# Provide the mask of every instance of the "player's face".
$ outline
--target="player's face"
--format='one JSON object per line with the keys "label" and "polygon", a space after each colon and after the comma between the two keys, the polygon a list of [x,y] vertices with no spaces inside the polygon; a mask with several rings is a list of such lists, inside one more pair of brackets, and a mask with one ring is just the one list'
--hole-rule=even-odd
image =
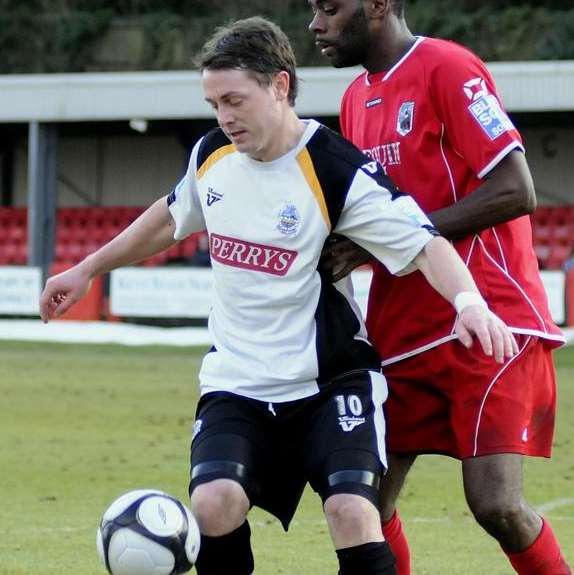
{"label": "player's face", "polygon": [[214,110],[220,127],[240,152],[245,153],[257,160],[267,161],[267,153],[272,146],[274,131],[280,128],[282,100],[278,99],[273,85],[263,86],[247,71],[230,69],[228,70],[203,70],[202,81],[205,98]]}
{"label": "player's face", "polygon": [[316,45],[320,48],[322,54],[328,58],[333,66],[339,68],[363,64],[367,60],[369,40],[369,30],[362,0],[308,0],[313,12],[313,18],[309,26],[310,31],[315,35]]}

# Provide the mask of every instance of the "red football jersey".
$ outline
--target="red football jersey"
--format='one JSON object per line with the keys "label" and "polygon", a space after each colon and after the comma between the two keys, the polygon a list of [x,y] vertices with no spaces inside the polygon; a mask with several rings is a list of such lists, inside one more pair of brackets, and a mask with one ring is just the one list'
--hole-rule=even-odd
{"label": "red football jersey", "polygon": [[[481,60],[465,48],[448,41],[419,37],[407,54],[389,71],[375,75],[361,74],[347,89],[341,105],[341,127],[344,135],[371,157],[380,162],[401,190],[411,193],[426,213],[448,206],[471,193],[481,184],[481,180],[512,150],[524,151],[520,135],[501,106],[492,77]],[[563,334],[552,322],[532,243],[530,219],[524,216],[488,229],[456,242],[455,247],[468,266],[491,309],[509,325],[513,332],[540,336],[557,345],[564,341]],[[367,325],[371,339],[377,346],[385,364],[416,354],[452,339],[456,315],[454,309],[427,282],[419,271],[400,278],[391,276],[383,266],[376,264],[369,299]]]}

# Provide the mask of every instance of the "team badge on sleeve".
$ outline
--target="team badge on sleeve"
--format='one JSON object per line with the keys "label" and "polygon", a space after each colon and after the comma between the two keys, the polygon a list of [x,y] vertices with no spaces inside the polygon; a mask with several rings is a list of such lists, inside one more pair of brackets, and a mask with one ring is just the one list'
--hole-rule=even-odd
{"label": "team badge on sleeve", "polygon": [[502,109],[498,100],[494,95],[489,93],[487,86],[482,78],[474,78],[464,84],[463,89],[465,94],[471,101],[468,109],[474,119],[481,127],[491,140],[494,140],[504,133],[516,129],[506,113]]}
{"label": "team badge on sleeve", "polygon": [[396,131],[402,136],[404,136],[410,132],[413,128],[414,110],[415,105],[414,101],[410,101],[406,102],[403,102],[400,107],[398,113]]}
{"label": "team badge on sleeve", "polygon": [[488,90],[485,82],[482,78],[478,77],[473,79],[466,82],[463,87],[464,92],[470,101],[475,101],[485,96],[488,95]]}

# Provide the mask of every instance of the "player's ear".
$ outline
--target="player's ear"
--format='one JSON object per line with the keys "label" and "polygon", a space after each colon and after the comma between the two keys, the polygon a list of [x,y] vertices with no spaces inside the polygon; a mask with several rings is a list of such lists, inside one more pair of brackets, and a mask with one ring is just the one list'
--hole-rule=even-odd
{"label": "player's ear", "polygon": [[392,0],[368,0],[365,3],[365,12],[367,16],[376,19],[382,19],[389,15],[392,11]]}
{"label": "player's ear", "polygon": [[287,71],[282,70],[274,75],[273,81],[273,85],[274,89],[277,99],[281,101],[288,99],[289,90],[290,84],[290,79],[289,75]]}

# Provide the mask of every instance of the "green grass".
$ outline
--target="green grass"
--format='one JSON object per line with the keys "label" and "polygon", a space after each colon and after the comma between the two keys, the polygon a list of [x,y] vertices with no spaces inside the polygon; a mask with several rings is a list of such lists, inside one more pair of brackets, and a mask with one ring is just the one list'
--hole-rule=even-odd
{"label": "green grass", "polygon": [[[103,575],[95,553],[95,534],[100,514],[115,497],[128,490],[141,487],[158,487],[186,500],[189,442],[197,393],[196,375],[203,350],[155,347],[143,348],[0,342],[0,494],[0,575]],[[496,575],[512,572],[496,543],[483,534],[469,516],[462,493],[459,463],[445,458],[427,457],[419,459],[402,495],[401,510],[412,548],[414,574]],[[565,499],[547,513],[571,564],[574,559],[574,348],[556,352],[559,376],[559,414],[553,460],[528,460],[525,473],[528,499],[534,507]],[[307,491],[289,534],[284,534],[273,517],[254,509],[251,518],[258,575],[297,574],[336,574],[336,563],[317,496]]]}

